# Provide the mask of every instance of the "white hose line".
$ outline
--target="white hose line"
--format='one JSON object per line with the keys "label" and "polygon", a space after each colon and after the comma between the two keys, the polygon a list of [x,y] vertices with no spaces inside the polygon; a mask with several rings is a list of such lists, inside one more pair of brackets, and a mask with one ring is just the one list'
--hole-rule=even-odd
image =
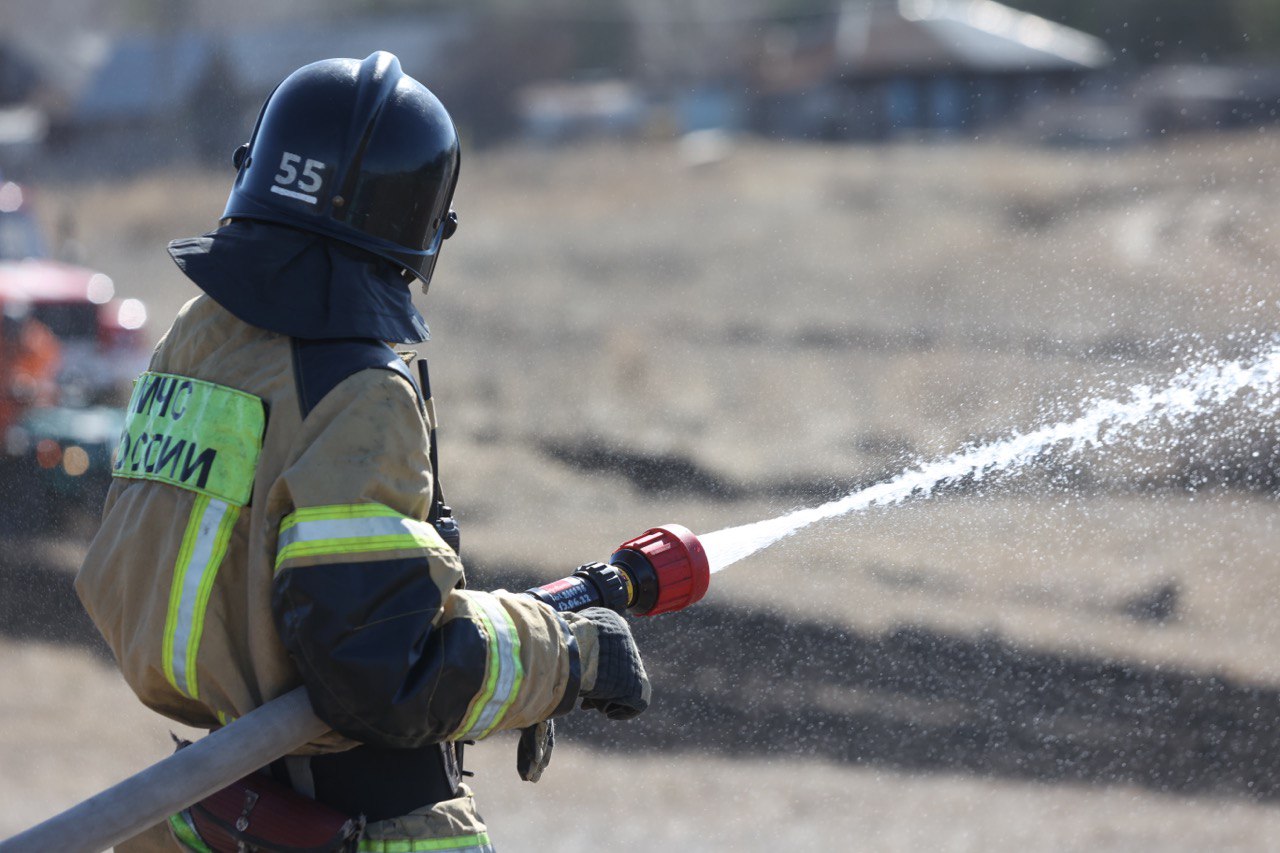
{"label": "white hose line", "polygon": [[329,726],[314,715],[304,687],[300,687],[246,714],[240,719],[42,823],[0,843],[0,853],[100,853],[133,836],[329,731]]}

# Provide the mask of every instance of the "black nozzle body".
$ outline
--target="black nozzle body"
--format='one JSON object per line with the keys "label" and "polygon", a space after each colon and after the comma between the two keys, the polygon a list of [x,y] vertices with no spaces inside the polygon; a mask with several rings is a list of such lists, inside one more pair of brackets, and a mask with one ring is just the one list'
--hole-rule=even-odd
{"label": "black nozzle body", "polygon": [[602,606],[624,614],[632,600],[631,590],[634,585],[619,567],[596,562],[580,566],[571,576],[524,591],[559,612],[577,611],[593,606]]}
{"label": "black nozzle body", "polygon": [[653,608],[658,601],[660,589],[658,576],[651,563],[640,551],[631,549],[622,549],[615,552],[610,559],[611,567],[620,570],[631,583],[632,589],[627,607],[638,615],[643,615]]}

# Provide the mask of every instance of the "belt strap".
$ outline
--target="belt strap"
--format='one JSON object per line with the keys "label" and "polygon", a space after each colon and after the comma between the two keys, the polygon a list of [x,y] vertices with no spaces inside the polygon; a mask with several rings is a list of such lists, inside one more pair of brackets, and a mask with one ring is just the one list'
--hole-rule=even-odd
{"label": "belt strap", "polygon": [[462,775],[459,761],[453,743],[441,743],[410,749],[398,749],[362,745],[347,751],[304,758],[306,769],[296,766],[301,762],[296,758],[278,761],[272,765],[273,774],[287,778],[291,786],[320,802],[351,815],[363,814],[369,822],[402,816],[418,808],[456,797]]}

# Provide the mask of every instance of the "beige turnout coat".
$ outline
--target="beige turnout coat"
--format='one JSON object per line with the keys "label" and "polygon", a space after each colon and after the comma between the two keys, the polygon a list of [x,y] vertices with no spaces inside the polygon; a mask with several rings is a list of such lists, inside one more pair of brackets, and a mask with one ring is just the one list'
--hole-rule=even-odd
{"label": "beige turnout coat", "polygon": [[[425,519],[433,496],[428,444],[435,414],[401,370],[357,369],[315,395],[299,359],[297,341],[241,322],[203,295],[184,306],[136,385],[99,531],[77,578],[76,589],[140,701],[174,720],[205,728],[224,725],[304,682],[318,714],[341,731],[309,746],[312,751],[343,749],[358,741],[398,747],[482,737],[496,730],[526,727],[572,708],[579,691],[595,680],[595,635],[589,621],[555,612],[526,595],[462,590],[462,563]],[[443,804],[416,823],[370,827],[371,838],[475,836],[471,849],[486,849],[488,840],[466,797]]]}

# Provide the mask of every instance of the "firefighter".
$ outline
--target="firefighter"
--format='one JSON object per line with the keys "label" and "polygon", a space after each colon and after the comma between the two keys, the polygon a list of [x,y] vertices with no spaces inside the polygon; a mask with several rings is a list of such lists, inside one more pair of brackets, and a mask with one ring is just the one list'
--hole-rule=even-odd
{"label": "firefighter", "polygon": [[[449,114],[429,90],[402,72],[395,56],[381,51],[363,60],[332,59],[305,66],[286,78],[265,103],[249,141],[234,154],[237,175],[219,228],[201,237],[172,242],[169,254],[203,293],[182,308],[134,388],[99,531],[76,580],[77,591],[135,693],[147,706],[186,725],[221,727],[301,683],[332,734],[263,770],[313,801],[368,821],[359,850],[490,850],[489,837],[460,774],[459,743],[521,728],[520,773],[535,780],[545,760],[549,720],[582,705],[621,720],[647,708],[650,683],[625,620],[602,607],[561,615],[527,595],[465,590],[455,528],[434,473],[434,412],[428,387],[389,344],[427,341],[428,329],[412,302],[409,285],[418,280],[425,294],[443,241],[457,228],[451,204],[459,170],[458,138]],[[189,809],[118,850],[204,850]]]}

